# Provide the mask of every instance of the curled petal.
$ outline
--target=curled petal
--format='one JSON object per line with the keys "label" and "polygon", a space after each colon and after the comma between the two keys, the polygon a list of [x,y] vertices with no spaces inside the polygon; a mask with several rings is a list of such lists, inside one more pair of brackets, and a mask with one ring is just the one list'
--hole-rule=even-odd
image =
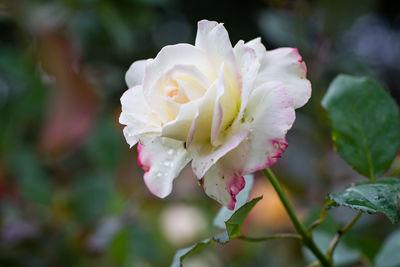
{"label": "curled petal", "polygon": [[204,176],[202,184],[206,194],[231,210],[235,209],[236,199],[236,195],[243,189],[245,185],[245,181],[243,177],[240,173],[234,172],[233,168],[227,167],[220,163],[217,163],[210,168]]}
{"label": "curled petal", "polygon": [[131,147],[136,144],[139,135],[150,133],[159,133],[161,128],[161,122],[153,113],[145,100],[143,96],[142,88],[140,85],[131,88],[126,91],[121,98],[122,110],[121,114],[119,118],[119,122],[124,125],[128,125],[124,129],[124,134],[126,139],[128,143]]}
{"label": "curled petal", "polygon": [[[230,41],[228,33],[223,25],[223,24],[212,21],[203,20],[198,22],[198,29],[196,37],[195,46],[204,50],[205,50],[211,61],[214,66],[220,66],[223,62],[226,66],[225,74],[227,78],[230,81],[232,88],[239,88],[239,84],[240,76],[239,71],[235,57],[233,51],[232,45]],[[235,97],[240,97],[237,93]]]}
{"label": "curled petal", "polygon": [[183,141],[186,141],[188,134],[194,118],[196,114],[197,110],[198,103],[193,102],[189,102],[189,103],[182,105],[176,119],[164,125],[162,129],[162,136],[171,138]]}
{"label": "curled petal", "polygon": [[210,141],[213,146],[218,146],[225,142],[225,136],[219,135],[222,129],[229,128],[238,113],[239,106],[239,102],[235,101],[235,95],[239,92],[236,92],[236,88],[232,88],[225,78],[225,66],[226,65],[222,64],[220,70],[218,81],[215,85],[217,89],[212,118],[211,129],[211,136]]}
{"label": "curled petal", "polygon": [[262,44],[261,39],[260,37],[259,37],[245,43],[245,47],[246,46],[253,49],[255,52],[258,60],[260,64],[265,60],[266,55],[267,51],[264,45]]}
{"label": "curled petal", "polygon": [[142,84],[145,73],[145,69],[146,63],[147,61],[151,61],[151,59],[147,59],[149,60],[139,60],[132,63],[125,76],[125,80],[128,87],[129,88]]}
{"label": "curled petal", "polygon": [[176,44],[178,45],[167,46],[162,49],[156,57],[156,58],[146,65],[146,74],[143,81],[143,91],[145,99],[147,100],[150,106],[164,122],[169,122],[175,119],[175,117],[168,113],[168,107],[166,107],[165,100],[163,97],[166,93],[164,91],[165,87],[164,83],[167,77],[165,75],[171,70],[178,65],[184,65],[188,63],[192,63],[194,67],[200,71],[209,81],[214,81],[217,75],[217,72],[214,67],[210,62],[204,51],[189,44]]}
{"label": "curled petal", "polygon": [[256,88],[267,82],[276,81],[280,81],[293,97],[294,107],[298,108],[302,106],[307,102],[311,95],[311,85],[310,81],[306,79],[306,75],[307,71],[305,63],[296,48],[278,48],[278,49],[267,51],[264,58],[261,59],[261,66],[258,77],[255,84]]}
{"label": "curled petal", "polygon": [[288,145],[285,138],[287,132],[291,127],[295,118],[295,114],[292,97],[288,91],[279,83],[266,83],[254,91],[251,97],[243,119],[238,127],[242,127],[250,129],[248,137],[237,147],[222,158],[224,165],[239,170],[242,175],[247,174],[270,166],[276,162]]}
{"label": "curled petal", "polygon": [[179,84],[179,89],[184,91],[190,101],[193,101],[197,99],[202,97],[207,89],[210,85],[210,82],[199,69],[194,66],[190,65],[175,65],[171,70],[167,72],[167,76],[171,77]]}
{"label": "curled petal", "polygon": [[237,117],[241,118],[245,108],[246,108],[249,98],[251,94],[254,89],[254,83],[257,77],[260,66],[257,55],[257,51],[243,42],[244,41],[239,41],[234,48],[234,52],[241,70],[241,81],[242,85],[241,90],[241,104],[239,113]]}
{"label": "curled petal", "polygon": [[191,158],[184,148],[183,142],[172,140],[173,139],[159,137],[144,145],[139,143],[138,148],[138,162],[141,167],[145,171],[144,178],[145,183],[151,192],[158,197],[163,198],[171,194],[173,181],[187,164]]}
{"label": "curled petal", "polygon": [[193,119],[187,138],[187,147],[189,148],[192,143],[205,143],[210,137],[211,133],[214,109],[219,88],[224,87],[223,68],[224,65],[222,64],[220,69],[220,73],[218,77],[206,92],[202,98],[201,97],[197,103],[195,116]]}
{"label": "curled petal", "polygon": [[209,144],[204,144],[197,147],[192,151],[193,156],[192,167],[193,171],[198,178],[204,177],[203,176],[210,168],[213,165],[221,158],[229,152],[234,149],[247,137],[249,133],[249,129],[241,129],[241,130],[229,138],[227,140],[224,144],[216,148]]}

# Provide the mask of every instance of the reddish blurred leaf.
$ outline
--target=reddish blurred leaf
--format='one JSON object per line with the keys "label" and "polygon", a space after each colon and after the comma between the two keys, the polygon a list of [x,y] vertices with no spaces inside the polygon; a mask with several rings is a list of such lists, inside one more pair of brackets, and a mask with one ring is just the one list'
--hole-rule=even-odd
{"label": "reddish blurred leaf", "polygon": [[78,58],[69,39],[60,28],[50,30],[37,27],[36,35],[38,42],[38,50],[43,69],[47,75],[53,78],[54,82],[54,87],[39,141],[40,150],[47,156],[58,156],[77,147],[82,141],[90,130],[95,118],[98,100],[94,87],[90,84],[85,76],[80,70]]}

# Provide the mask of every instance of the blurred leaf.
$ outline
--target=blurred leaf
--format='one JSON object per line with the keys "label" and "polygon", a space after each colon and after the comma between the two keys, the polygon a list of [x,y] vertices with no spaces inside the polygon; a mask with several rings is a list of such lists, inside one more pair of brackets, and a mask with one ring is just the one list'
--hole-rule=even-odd
{"label": "blurred leaf", "polygon": [[4,95],[4,99],[0,99],[0,150],[3,151],[5,156],[13,151],[19,146],[28,142],[32,143],[31,137],[36,138],[37,130],[40,123],[46,99],[46,91],[37,74],[34,65],[30,58],[26,58],[14,48],[8,48],[0,46],[0,81],[3,80],[4,88],[0,85],[0,89],[3,93],[0,92],[0,98]]}
{"label": "blurred leaf", "polygon": [[199,242],[189,247],[178,250],[175,254],[174,257],[171,267],[181,267],[182,265],[182,261],[189,255],[200,249],[209,245],[215,242],[217,242],[221,244],[225,244],[229,241],[229,237],[226,231],[225,231],[221,233],[212,238],[209,238]]}
{"label": "blurred leaf", "polygon": [[355,235],[357,236],[353,236],[352,240],[350,240],[352,244],[348,244],[353,248],[358,248],[362,253],[369,261],[373,262],[374,259],[379,251],[381,247],[381,243],[377,239],[370,236],[369,236]]}
{"label": "blurred leaf", "polygon": [[383,246],[378,254],[375,259],[375,266],[384,267],[391,267],[400,266],[400,230],[396,230],[398,231],[393,232],[384,242]]}
{"label": "blurred leaf", "polygon": [[102,166],[115,169],[121,161],[122,153],[125,144],[121,133],[111,122],[111,120],[102,120],[98,125],[92,132],[88,139],[87,146],[87,151],[88,155],[93,162],[98,166]]}
{"label": "blurred leaf", "polygon": [[117,9],[112,1],[102,1],[98,3],[98,8],[97,10],[103,24],[114,43],[117,49],[120,50],[121,54],[126,53],[131,53],[131,49],[133,45],[132,40],[133,40],[132,36],[132,32],[127,25],[123,17],[119,13]]}
{"label": "blurred leaf", "polygon": [[[153,263],[157,262],[160,258],[160,255],[153,253],[161,250],[157,247],[160,240],[153,241],[150,237],[151,234],[154,229],[148,229],[148,227],[136,221],[127,224],[114,236],[108,248],[108,253],[115,263],[117,263],[111,266],[137,266],[136,261],[144,260]],[[126,218],[123,218],[122,222],[126,222]]]}
{"label": "blurred leaf", "polygon": [[76,219],[84,223],[92,223],[102,215],[106,210],[106,208],[110,199],[112,186],[109,178],[107,174],[103,173],[96,173],[94,174],[88,176],[90,177],[83,177],[79,178],[73,189],[71,198],[71,203]]}
{"label": "blurred leaf", "polygon": [[116,235],[112,241],[110,246],[109,247],[109,254],[113,260],[118,264],[115,265],[120,266],[127,266],[129,262],[132,262],[133,260],[134,253],[137,253],[134,251],[133,244],[134,240],[131,237],[130,233],[129,228],[125,228]]}
{"label": "blurred leaf", "polygon": [[241,207],[248,201],[252,187],[253,187],[254,179],[254,175],[246,175],[244,176],[245,182],[245,186],[243,190],[239,192],[239,193],[236,197],[237,203],[236,201],[235,209],[230,211],[227,207],[223,206],[219,211],[215,217],[213,221],[214,226],[215,226],[221,229],[226,229],[225,222]]}
{"label": "blurred leaf", "polygon": [[12,170],[15,176],[21,194],[25,200],[46,205],[50,205],[51,197],[52,183],[35,154],[30,150],[26,148],[20,148],[22,149],[17,149],[12,153],[10,158],[11,162]]}
{"label": "blurred leaf", "polygon": [[[317,4],[318,8],[318,12],[322,15],[323,20],[321,23],[325,29],[324,30],[327,34],[332,35],[336,35],[341,33],[347,30],[356,19],[363,14],[371,12],[374,2],[373,0],[354,0],[350,1],[344,0],[337,0],[333,1],[329,0],[320,0]],[[337,18],[337,14],[340,14],[340,19]]]}
{"label": "blurred leaf", "polygon": [[237,210],[225,223],[229,238],[233,238],[239,236],[241,232],[241,229],[242,225],[247,217],[248,214],[251,210],[257,203],[259,201],[262,199],[262,195],[248,202]]}
{"label": "blurred leaf", "polygon": [[[258,22],[261,32],[266,39],[271,41],[275,46],[295,47],[299,48],[303,55],[307,54],[310,52],[312,45],[311,40],[309,40],[307,33],[307,23],[306,19],[302,18],[291,12],[284,10],[279,10],[269,9],[264,11],[259,18]],[[313,17],[313,21],[317,19],[316,17]],[[267,44],[267,48],[270,48]]]}
{"label": "blurred leaf", "polygon": [[77,147],[82,142],[93,125],[96,115],[98,99],[94,88],[80,68],[77,53],[72,44],[72,40],[60,30],[53,29],[51,30],[37,30],[39,53],[44,72],[52,78],[54,82],[54,89],[52,93],[52,100],[48,108],[44,125],[41,133],[41,137],[39,141],[42,152],[47,156],[51,157],[58,156]]}
{"label": "blurred leaf", "polygon": [[109,252],[114,260],[119,264],[117,265],[122,265],[126,262],[128,255],[127,250],[129,250],[133,248],[128,244],[130,243],[128,231],[125,229],[116,235],[116,237],[114,238],[110,247],[110,251]]}
{"label": "blurred leaf", "polygon": [[392,178],[385,178],[378,181],[357,183],[355,186],[350,187],[339,193],[329,195],[329,198],[334,201],[334,205],[338,205],[345,206],[365,212],[370,213],[380,212],[385,214],[390,219],[392,223],[398,222],[400,214],[399,213],[399,206],[398,202],[400,198],[400,179],[396,178]]}
{"label": "blurred leaf", "polygon": [[342,158],[355,169],[362,174],[371,178],[382,175],[390,166],[400,147],[400,120],[398,107],[395,102],[387,92],[374,80],[367,78],[361,78],[344,75],[339,75],[330,85],[328,91],[322,101],[322,105],[327,109],[331,122],[332,132],[332,137],[335,147]]}

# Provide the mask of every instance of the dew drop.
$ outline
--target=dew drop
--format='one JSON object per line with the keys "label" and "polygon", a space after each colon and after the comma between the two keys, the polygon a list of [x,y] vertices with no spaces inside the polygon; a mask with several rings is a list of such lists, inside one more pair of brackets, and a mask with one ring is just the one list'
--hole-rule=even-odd
{"label": "dew drop", "polygon": [[161,171],[160,173],[159,171],[156,175],[156,177],[161,177],[162,175]]}
{"label": "dew drop", "polygon": [[173,155],[174,154],[174,150],[173,149],[169,149],[167,152],[168,155]]}

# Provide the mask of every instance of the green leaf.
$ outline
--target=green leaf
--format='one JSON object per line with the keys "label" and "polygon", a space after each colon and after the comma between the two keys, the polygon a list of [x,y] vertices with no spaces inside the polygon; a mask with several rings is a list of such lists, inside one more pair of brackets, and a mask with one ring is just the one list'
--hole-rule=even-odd
{"label": "green leaf", "polygon": [[18,186],[22,197],[28,201],[32,201],[33,203],[40,204],[47,206],[51,204],[53,184],[48,174],[42,165],[39,159],[32,149],[27,147],[25,148],[16,147],[15,150],[10,153],[10,164],[15,175]]}
{"label": "green leaf", "polygon": [[233,214],[225,223],[227,232],[225,231],[211,238],[206,239],[195,244],[189,247],[178,250],[175,254],[171,267],[177,267],[182,266],[182,262],[186,256],[191,254],[199,249],[209,245],[215,242],[222,244],[226,243],[231,239],[236,237],[240,235],[241,226],[246,218],[251,209],[255,206],[258,201],[262,199],[262,196],[261,196],[248,202],[242,206],[236,211]]}
{"label": "green leaf", "polygon": [[372,182],[366,182],[358,183],[354,186],[350,187],[339,193],[329,195],[329,198],[334,201],[334,205],[346,206],[369,213],[373,213],[380,212],[384,214],[394,223],[398,222],[399,218],[399,206],[398,202],[400,197],[400,179],[391,177]]}
{"label": "green leaf", "polygon": [[259,201],[262,199],[262,195],[248,202],[237,210],[231,217],[230,219],[225,222],[226,227],[229,237],[230,238],[234,238],[240,235],[242,225],[246,218],[248,214],[251,210],[257,203]]}
{"label": "green leaf", "polygon": [[221,233],[212,238],[209,238],[201,241],[189,247],[178,250],[175,254],[174,257],[171,267],[178,267],[182,266],[182,262],[184,258],[198,250],[215,242],[217,242],[221,244],[225,244],[229,241],[229,237],[226,231],[225,231]]}
{"label": "green leaf", "polygon": [[383,267],[387,267],[400,266],[400,230],[396,230],[398,231],[393,232],[385,241],[381,249],[375,259],[375,266]]}
{"label": "green leaf", "polygon": [[360,173],[371,178],[382,175],[390,166],[400,147],[400,124],[399,109],[395,102],[387,92],[374,80],[367,78],[359,78],[346,75],[339,75],[330,85],[328,91],[322,101],[322,105],[327,109],[331,123],[332,129],[332,138],[336,149],[342,158],[356,170]]}
{"label": "green leaf", "polygon": [[226,221],[241,207],[246,204],[249,198],[251,190],[253,186],[254,180],[254,176],[252,175],[245,175],[244,177],[245,181],[245,185],[244,189],[240,191],[236,198],[237,201],[234,210],[229,210],[227,207],[223,206],[219,211],[215,217],[213,222],[214,226],[215,226],[221,229],[226,229],[225,224]]}

